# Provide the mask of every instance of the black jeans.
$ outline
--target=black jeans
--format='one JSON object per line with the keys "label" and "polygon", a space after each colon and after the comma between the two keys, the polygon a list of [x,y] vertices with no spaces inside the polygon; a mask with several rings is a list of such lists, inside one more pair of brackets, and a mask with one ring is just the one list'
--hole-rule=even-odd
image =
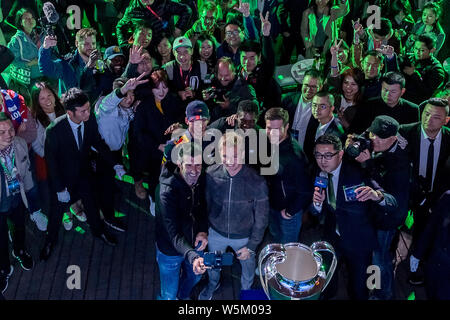
{"label": "black jeans", "polygon": [[21,200],[18,206],[5,213],[0,213],[0,270],[9,270],[10,263],[9,256],[8,231],[8,225],[7,220],[9,219],[14,225],[13,245],[15,253],[25,249],[25,209],[24,205]]}

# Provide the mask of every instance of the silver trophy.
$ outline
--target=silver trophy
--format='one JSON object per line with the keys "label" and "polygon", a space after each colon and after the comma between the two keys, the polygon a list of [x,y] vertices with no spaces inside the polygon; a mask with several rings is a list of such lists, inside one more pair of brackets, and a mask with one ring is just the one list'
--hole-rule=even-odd
{"label": "silver trophy", "polygon": [[[335,271],[337,263],[336,255],[333,247],[328,243],[324,241],[312,243],[311,247],[300,243],[274,244],[267,245],[261,252],[259,256],[258,266],[259,270],[261,283],[265,293],[270,300],[297,300],[301,299],[316,300],[327,286]],[[327,271],[320,252],[327,252],[333,255],[331,264]]]}

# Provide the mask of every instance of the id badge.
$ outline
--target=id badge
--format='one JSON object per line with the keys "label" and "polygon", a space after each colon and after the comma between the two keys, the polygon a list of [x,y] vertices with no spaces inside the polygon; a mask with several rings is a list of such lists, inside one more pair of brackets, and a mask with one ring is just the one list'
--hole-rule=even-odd
{"label": "id badge", "polygon": [[14,179],[9,182],[8,183],[8,189],[10,194],[13,195],[18,194],[20,191],[20,184],[18,180],[19,179]]}
{"label": "id badge", "polygon": [[356,197],[357,195],[355,191],[356,189],[365,185],[366,184],[362,183],[361,184],[348,187],[343,187],[345,199],[346,202],[352,202],[357,201]]}

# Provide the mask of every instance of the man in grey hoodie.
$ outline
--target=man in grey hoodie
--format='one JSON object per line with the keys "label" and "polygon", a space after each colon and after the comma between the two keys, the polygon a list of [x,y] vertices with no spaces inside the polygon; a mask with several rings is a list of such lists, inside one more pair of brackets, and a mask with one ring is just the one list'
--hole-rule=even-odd
{"label": "man in grey hoodie", "polygon": [[[208,237],[208,246],[209,252],[218,251],[225,252],[228,246],[234,250],[242,266],[241,285],[241,290],[247,290],[251,288],[255,273],[255,252],[258,245],[262,240],[268,223],[269,210],[268,191],[265,180],[255,171],[244,163],[244,142],[242,136],[234,132],[227,132],[219,141],[220,156],[222,163],[211,166],[206,171],[206,199],[209,224]],[[218,287],[220,278],[220,268],[208,269],[209,283],[200,293],[199,300],[210,300]]]}

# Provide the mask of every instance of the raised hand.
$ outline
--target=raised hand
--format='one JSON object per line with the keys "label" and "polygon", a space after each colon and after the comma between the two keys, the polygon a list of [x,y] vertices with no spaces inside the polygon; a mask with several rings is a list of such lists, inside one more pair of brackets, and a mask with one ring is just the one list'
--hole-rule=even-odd
{"label": "raised hand", "polygon": [[343,39],[342,40],[341,38],[339,43],[337,43],[337,39],[335,39],[334,45],[330,47],[330,53],[335,56],[337,56],[338,53],[341,45],[342,45]]}
{"label": "raised hand", "polygon": [[381,45],[381,47],[376,49],[376,50],[384,55],[389,59],[391,59],[394,55],[395,51],[394,47],[393,47],[389,45]]}
{"label": "raised hand", "polygon": [[138,76],[139,77],[129,79],[121,89],[120,89],[122,94],[125,95],[128,91],[133,90],[138,86],[141,84],[146,83],[150,80],[147,79],[143,80],[141,79],[150,73],[149,72],[145,72]]}
{"label": "raised hand", "polygon": [[139,64],[143,59],[142,53],[143,49],[143,47],[141,46],[137,46],[133,45],[130,49],[129,60],[130,63],[135,64]]}
{"label": "raised hand", "polygon": [[243,14],[244,17],[249,17],[250,15],[250,4],[247,2],[242,2],[242,0],[239,1],[239,7],[237,8],[233,8],[237,11]]}
{"label": "raised hand", "polygon": [[47,35],[44,39],[43,45],[44,49],[48,49],[57,45],[57,40],[56,36],[53,36]]}
{"label": "raised hand", "polygon": [[271,24],[268,19],[269,15],[269,13],[267,10],[265,17],[262,16],[262,13],[260,13],[261,27],[262,32],[263,36],[270,36]]}
{"label": "raised hand", "polygon": [[99,60],[101,56],[101,53],[96,49],[90,53],[88,61],[86,65],[89,68],[94,68],[96,64],[97,60]]}

